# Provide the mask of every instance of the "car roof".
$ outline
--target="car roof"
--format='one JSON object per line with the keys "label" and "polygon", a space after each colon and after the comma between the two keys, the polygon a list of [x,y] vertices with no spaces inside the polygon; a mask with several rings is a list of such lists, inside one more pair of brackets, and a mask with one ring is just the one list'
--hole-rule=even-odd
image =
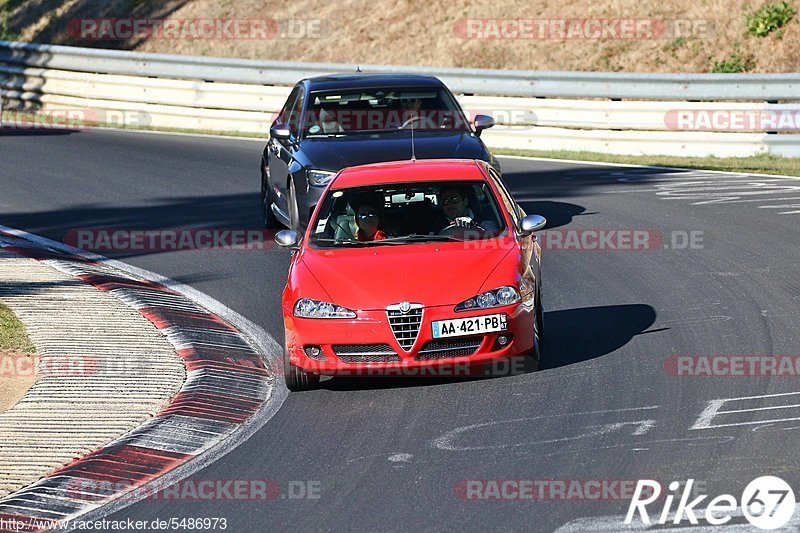
{"label": "car roof", "polygon": [[309,91],[321,91],[351,89],[362,89],[392,87],[444,87],[443,83],[436,77],[427,75],[403,74],[374,74],[355,73],[351,74],[336,74],[307,78],[303,81],[307,83]]}
{"label": "car roof", "polygon": [[424,159],[422,160],[411,160],[377,163],[346,168],[341,171],[334,179],[331,185],[331,189],[344,189],[354,187],[383,184],[420,182],[484,180],[486,176],[482,166],[482,162],[466,159]]}

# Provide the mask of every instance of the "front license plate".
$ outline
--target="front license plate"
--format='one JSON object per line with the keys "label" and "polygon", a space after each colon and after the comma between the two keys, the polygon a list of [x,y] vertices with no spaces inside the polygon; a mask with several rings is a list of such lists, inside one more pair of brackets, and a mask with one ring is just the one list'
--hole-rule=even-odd
{"label": "front license plate", "polygon": [[468,318],[437,321],[432,323],[432,332],[433,338],[439,338],[470,335],[502,331],[507,330],[507,316],[504,314],[495,314]]}

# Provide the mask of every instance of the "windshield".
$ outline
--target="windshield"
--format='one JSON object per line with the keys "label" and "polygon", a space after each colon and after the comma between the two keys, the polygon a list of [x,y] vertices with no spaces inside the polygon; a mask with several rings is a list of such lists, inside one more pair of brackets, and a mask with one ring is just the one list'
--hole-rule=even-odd
{"label": "windshield", "polygon": [[446,130],[462,132],[469,131],[469,126],[456,102],[445,89],[435,88],[381,89],[358,90],[316,93],[310,95],[304,121],[304,132],[306,136],[333,135],[344,135],[356,133],[369,133],[410,130],[431,131]]}
{"label": "windshield", "polygon": [[426,242],[483,240],[500,236],[506,231],[506,225],[495,198],[488,184],[483,181],[445,182],[380,185],[329,191],[322,203],[317,217],[311,225],[310,244],[315,247],[341,247],[391,245]]}

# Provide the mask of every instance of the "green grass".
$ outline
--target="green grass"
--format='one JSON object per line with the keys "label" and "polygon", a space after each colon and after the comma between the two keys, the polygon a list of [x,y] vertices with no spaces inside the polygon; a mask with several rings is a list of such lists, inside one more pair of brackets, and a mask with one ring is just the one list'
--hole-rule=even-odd
{"label": "green grass", "polygon": [[508,149],[492,149],[496,155],[511,155],[560,159],[569,159],[593,162],[602,162],[671,167],[734,172],[772,174],[796,176],[800,176],[800,158],[787,158],[770,155],[763,155],[739,158],[649,156],[628,156],[610,155],[591,152],[565,151],[543,151]]}
{"label": "green grass", "polygon": [[712,73],[743,73],[752,70],[755,66],[755,62],[753,57],[749,55],[743,55],[740,49],[741,47],[741,43],[735,43],[733,53],[726,59],[715,62],[711,70]]}
{"label": "green grass", "polygon": [[0,40],[7,41],[15,41],[19,39],[19,34],[10,31],[7,24],[8,18],[8,13],[5,6],[0,7]]}
{"label": "green grass", "polygon": [[675,52],[686,44],[686,40],[684,36],[679,36],[669,43],[665,48],[671,52]]}
{"label": "green grass", "polygon": [[745,15],[746,21],[747,32],[751,35],[758,37],[765,37],[774,31],[778,30],[791,20],[797,12],[790,2],[786,1],[766,4],[754,12]]}
{"label": "green grass", "polygon": [[35,349],[28,336],[23,325],[10,310],[9,308],[0,303],[0,350],[15,351],[20,351],[26,353],[34,353]]}

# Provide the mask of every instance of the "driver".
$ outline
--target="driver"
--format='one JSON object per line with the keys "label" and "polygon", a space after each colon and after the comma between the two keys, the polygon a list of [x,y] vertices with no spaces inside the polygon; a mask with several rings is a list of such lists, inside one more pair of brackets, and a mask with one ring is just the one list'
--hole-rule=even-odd
{"label": "driver", "polygon": [[391,125],[397,128],[406,128],[412,126],[417,127],[417,123],[421,118],[422,99],[416,98],[409,98],[405,97],[400,99],[399,116],[393,118]]}
{"label": "driver", "polygon": [[479,227],[487,231],[499,229],[497,224],[490,220],[483,221],[476,223],[474,214],[468,206],[468,202],[466,194],[459,188],[455,187],[445,187],[440,190],[438,197],[438,203],[441,207],[447,220],[443,227],[440,228],[440,231],[449,226],[453,225],[464,228],[475,227]]}

